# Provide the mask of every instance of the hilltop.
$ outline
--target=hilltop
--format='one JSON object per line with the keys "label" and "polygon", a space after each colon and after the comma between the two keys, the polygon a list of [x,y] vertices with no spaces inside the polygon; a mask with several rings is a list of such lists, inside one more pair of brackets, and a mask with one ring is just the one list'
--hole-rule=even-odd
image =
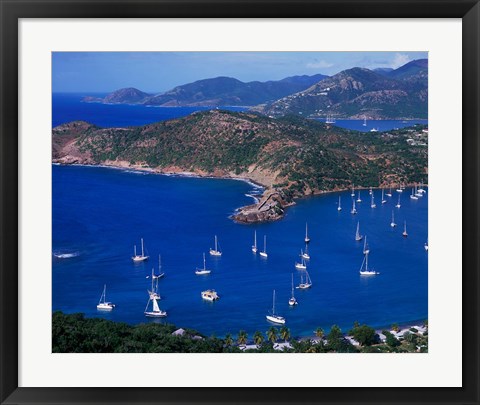
{"label": "hilltop", "polygon": [[273,100],[307,88],[326,77],[325,75],[318,74],[311,76],[304,75],[288,77],[281,80],[262,82],[257,81],[245,82],[229,77],[219,77],[201,80],[179,86],[160,94],[152,95],[133,88],[119,89],[103,98],[85,97],[82,101],[89,102],[139,104],[170,107],[175,106],[251,106]]}
{"label": "hilltop", "polygon": [[197,112],[184,118],[137,127],[121,128],[100,128],[84,122],[73,122],[53,128],[52,162],[67,164],[97,164],[144,169],[162,173],[179,173],[188,172],[203,176],[248,178],[266,187],[263,198],[258,205],[239,212],[236,219],[243,222],[252,222],[278,219],[283,215],[284,209],[298,197],[349,188],[353,182],[356,187],[392,186],[400,183],[409,184],[426,179],[427,167],[427,136],[420,129],[406,129],[381,133],[364,134],[293,116],[274,119],[252,113],[237,113],[219,110]]}
{"label": "hilltop", "polygon": [[428,60],[415,60],[395,70],[386,69],[373,71],[368,69],[355,67],[341,72],[333,76],[324,79],[307,89],[266,104],[257,106],[255,110],[264,114],[277,117],[289,114],[297,114],[313,117],[325,117],[330,114],[335,118],[397,119],[416,118],[427,118],[428,108]]}

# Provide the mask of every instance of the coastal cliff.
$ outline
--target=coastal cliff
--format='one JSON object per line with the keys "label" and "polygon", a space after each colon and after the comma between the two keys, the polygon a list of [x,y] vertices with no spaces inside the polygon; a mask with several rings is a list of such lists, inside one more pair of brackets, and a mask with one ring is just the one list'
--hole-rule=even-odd
{"label": "coastal cliff", "polygon": [[284,214],[285,208],[294,203],[295,198],[349,188],[353,184],[357,187],[394,186],[398,184],[409,184],[427,180],[427,134],[421,126],[382,133],[360,133],[293,116],[275,119],[251,113],[237,113],[219,110],[213,110],[195,113],[183,118],[138,127],[120,128],[102,128],[80,121],[64,124],[54,128],[52,135],[52,159],[53,163],[99,165],[140,169],[159,173],[190,174],[208,177],[223,177],[248,179],[265,187],[264,195],[256,205],[240,208],[233,218],[237,221],[247,223],[280,219]]}

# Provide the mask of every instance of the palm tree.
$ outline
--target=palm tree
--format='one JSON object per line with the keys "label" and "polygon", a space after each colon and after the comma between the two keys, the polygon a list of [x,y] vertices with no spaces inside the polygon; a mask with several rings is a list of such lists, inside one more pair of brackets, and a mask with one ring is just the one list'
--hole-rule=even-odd
{"label": "palm tree", "polygon": [[324,330],[322,328],[318,327],[315,331],[315,333],[316,337],[317,337],[321,340],[323,339],[324,335]]}
{"label": "palm tree", "polygon": [[259,331],[256,331],[253,337],[254,341],[254,343],[258,346],[259,346],[263,343],[264,339],[264,338],[263,334]]}
{"label": "palm tree", "polygon": [[271,326],[267,332],[267,337],[270,342],[275,343],[278,338],[277,334],[277,330],[276,328],[272,326],[272,328]]}
{"label": "palm tree", "polygon": [[392,330],[396,332],[398,332],[400,330],[398,325],[399,324],[395,323],[393,325],[392,323],[391,330]]}
{"label": "palm tree", "polygon": [[238,335],[237,342],[238,340],[239,345],[245,345],[247,341],[248,335],[244,330],[241,330]]}
{"label": "palm tree", "polygon": [[231,334],[229,333],[225,335],[225,337],[224,341],[226,346],[229,347],[233,344],[233,340]]}
{"label": "palm tree", "polygon": [[285,326],[283,326],[280,330],[280,335],[282,339],[283,339],[286,343],[288,339],[289,341],[290,335],[290,330]]}

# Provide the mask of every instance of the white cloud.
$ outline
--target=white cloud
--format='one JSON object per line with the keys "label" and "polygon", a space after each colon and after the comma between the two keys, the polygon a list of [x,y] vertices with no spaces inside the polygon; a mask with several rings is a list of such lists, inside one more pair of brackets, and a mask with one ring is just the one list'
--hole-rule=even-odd
{"label": "white cloud", "polygon": [[322,60],[322,61],[307,63],[306,67],[310,69],[327,68],[334,66],[333,64]]}
{"label": "white cloud", "polygon": [[391,67],[395,69],[400,67],[404,65],[412,60],[408,55],[399,53],[396,53],[394,56],[393,60],[391,63]]}

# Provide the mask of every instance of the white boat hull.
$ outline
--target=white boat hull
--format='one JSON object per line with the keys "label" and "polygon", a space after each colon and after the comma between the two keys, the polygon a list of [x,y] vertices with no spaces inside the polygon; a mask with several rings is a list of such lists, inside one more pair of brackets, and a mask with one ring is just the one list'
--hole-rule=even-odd
{"label": "white boat hull", "polygon": [[260,252],[260,256],[265,257],[265,258],[268,257],[268,254],[264,252]]}
{"label": "white boat hull", "polygon": [[163,311],[156,312],[152,311],[146,311],[144,313],[146,317],[159,318],[165,317],[167,316],[167,312]]}
{"label": "white boat hull", "polygon": [[285,318],[279,316],[275,316],[267,315],[266,318],[268,321],[279,324],[285,324]]}
{"label": "white boat hull", "polygon": [[97,305],[97,310],[106,311],[112,311],[115,307],[115,305],[110,303],[102,303]]}
{"label": "white boat hull", "polygon": [[134,262],[140,262],[148,260],[149,256],[136,256],[132,257],[132,259]]}
{"label": "white boat hull", "polygon": [[206,275],[211,273],[211,270],[196,270],[195,273],[197,275]]}
{"label": "white boat hull", "polygon": [[375,275],[379,274],[378,272],[374,271],[360,271],[360,275]]}
{"label": "white boat hull", "polygon": [[211,249],[210,249],[209,253],[211,254],[209,255],[216,256],[221,256],[222,254],[222,252]]}

